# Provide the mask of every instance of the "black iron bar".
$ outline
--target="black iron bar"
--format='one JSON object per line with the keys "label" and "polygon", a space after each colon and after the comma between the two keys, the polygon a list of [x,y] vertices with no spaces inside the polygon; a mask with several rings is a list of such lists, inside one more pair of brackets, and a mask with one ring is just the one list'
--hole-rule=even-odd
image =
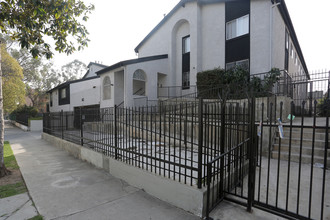
{"label": "black iron bar", "polygon": [[198,124],[199,128],[198,137],[198,185],[197,183],[199,189],[200,188],[202,187],[202,159],[203,141],[203,100],[201,97],[199,100],[198,117]]}
{"label": "black iron bar", "polygon": [[309,203],[308,214],[308,218],[311,218],[311,214],[312,198],[312,193],[313,179],[313,175],[314,167],[313,169],[314,163],[314,158],[315,140],[315,135],[316,117],[316,108],[317,102],[315,99],[314,104],[314,110],[313,121],[313,125],[312,140],[312,145],[311,162],[311,167],[310,180],[309,197]]}
{"label": "black iron bar", "polygon": [[[298,183],[297,181],[298,186],[297,191],[297,202],[296,213],[299,214],[299,210],[300,196],[300,190],[301,182],[300,184],[301,176],[301,168],[302,156],[303,138],[303,134],[304,118],[304,114],[302,114],[301,123],[301,128],[300,143],[299,160],[298,178]],[[305,101],[303,101],[302,104],[302,112],[304,112],[305,108]]]}
{"label": "black iron bar", "polygon": [[288,165],[287,180],[286,200],[286,209],[284,210],[288,211],[289,198],[290,180],[291,159],[291,155],[292,139],[292,130],[293,116],[294,106],[294,102],[292,101],[290,106],[291,108],[290,115],[291,113],[290,126],[289,143],[288,161]]}
{"label": "black iron bar", "polygon": [[270,121],[269,135],[268,152],[268,158],[267,177],[267,181],[266,198],[266,204],[268,204],[269,200],[269,189],[270,181],[269,183],[270,173],[270,162],[271,158],[272,136],[272,115],[273,103],[270,103],[269,108],[270,108],[270,112],[269,123]]}
{"label": "black iron bar", "polygon": [[[275,206],[278,207],[279,188],[280,174],[280,168],[281,152],[281,138],[279,134],[278,152],[278,157],[277,172],[277,176],[276,193],[276,199]],[[283,103],[284,102],[280,102],[280,122],[282,122]]]}
{"label": "black iron bar", "polygon": [[[325,194],[325,190],[326,182],[325,184],[326,178],[326,171],[328,167],[327,162],[328,155],[329,141],[329,116],[330,112],[329,108],[330,104],[329,93],[328,95],[328,99],[324,101],[327,102],[328,109],[326,109],[326,123],[325,136],[324,155],[324,162],[323,173],[322,190],[321,209],[321,218],[319,219],[323,219],[324,213],[324,206]],[[329,78],[329,83],[328,88],[330,88],[330,80]],[[330,91],[330,90],[328,90],[328,94]]]}

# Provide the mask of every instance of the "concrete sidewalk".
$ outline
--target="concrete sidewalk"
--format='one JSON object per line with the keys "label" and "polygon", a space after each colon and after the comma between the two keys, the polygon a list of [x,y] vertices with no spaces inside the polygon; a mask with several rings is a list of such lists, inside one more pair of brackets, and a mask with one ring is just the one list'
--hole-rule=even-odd
{"label": "concrete sidewalk", "polygon": [[17,195],[0,199],[0,220],[9,220],[28,219],[38,215],[36,209],[33,205],[32,201],[29,196],[28,193],[23,193]]}
{"label": "concrete sidewalk", "polygon": [[5,131],[5,139],[9,141],[11,145],[30,194],[40,214],[46,219],[124,219],[122,220],[135,219],[147,220],[156,219],[188,219],[186,220],[200,219],[195,216],[149,195],[142,190],[135,188],[120,180],[115,178],[108,173],[70,156],[64,151],[51,145],[47,142],[41,139],[41,134],[34,132],[25,132],[15,127],[7,125]]}

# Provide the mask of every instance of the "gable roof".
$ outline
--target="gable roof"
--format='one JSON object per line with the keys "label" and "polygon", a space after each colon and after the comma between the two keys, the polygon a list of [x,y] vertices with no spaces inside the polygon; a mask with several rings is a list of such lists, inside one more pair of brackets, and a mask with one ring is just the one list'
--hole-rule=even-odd
{"label": "gable roof", "polygon": [[168,58],[168,55],[166,54],[162,55],[157,55],[153,56],[145,57],[134,59],[122,61],[108,67],[103,69],[96,72],[97,75],[103,74],[104,73],[118,68],[121,67],[131,64],[139,63],[144,62]]}
{"label": "gable roof", "polygon": [[284,0],[271,0],[273,4],[274,3],[279,3],[279,5],[277,6],[284,21],[291,37],[291,38],[301,62],[301,64],[309,80],[310,78],[310,77],[308,69],[302,52],[297,36],[295,32],[293,24],[286,5]]}
{"label": "gable roof", "polygon": [[107,65],[99,64],[101,63],[90,62],[87,67],[89,68],[91,65],[96,65],[101,67],[105,67],[103,68],[107,67]]}
{"label": "gable roof", "polygon": [[[309,79],[310,77],[308,71],[308,70],[298,39],[294,29],[293,24],[291,19],[286,5],[284,0],[270,0],[273,4],[276,3],[281,3],[277,6],[284,21],[286,25],[289,30],[291,38],[294,44],[302,65],[306,74]],[[156,27],[152,29],[150,33],[139,43],[135,49],[134,49],[137,54],[142,45],[170,18],[180,7],[184,7],[185,3],[192,2],[196,1],[199,4],[205,4],[225,2],[230,1],[234,1],[232,0],[181,0],[160,22]]]}
{"label": "gable roof", "polygon": [[[91,62],[90,62],[87,67],[89,68],[89,67],[93,65],[96,65],[100,67],[105,68],[109,66],[107,66],[99,63]],[[86,78],[90,71],[89,69],[88,69],[86,73],[82,78],[83,79],[85,79]]]}

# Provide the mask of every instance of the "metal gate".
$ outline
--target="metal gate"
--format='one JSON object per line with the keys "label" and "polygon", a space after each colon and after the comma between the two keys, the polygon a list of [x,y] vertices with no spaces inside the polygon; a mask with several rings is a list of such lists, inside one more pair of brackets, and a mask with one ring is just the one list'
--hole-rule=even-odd
{"label": "metal gate", "polygon": [[[252,122],[254,119],[254,115],[255,99],[242,99],[244,100],[228,102],[222,102],[221,109],[221,126],[220,135],[221,139],[220,146],[221,151],[219,156],[216,157],[207,163],[207,195],[206,218],[209,218],[210,211],[220,203],[223,199],[230,199],[230,196],[248,201],[253,201],[249,198],[253,195],[253,191],[248,191],[246,187],[242,186],[253,184],[254,168],[255,164],[255,150],[254,146],[256,142],[256,128]],[[245,203],[251,209],[252,203]],[[238,202],[239,200],[232,199]]]}
{"label": "metal gate", "polygon": [[[315,77],[304,81],[290,80],[291,85],[286,87],[293,90],[285,96],[278,96],[263,98],[251,98],[248,105],[247,112],[243,114],[246,118],[237,122],[233,108],[224,103],[222,121],[225,125],[221,130],[221,135],[226,138],[222,142],[224,149],[219,156],[208,162],[207,169],[207,203],[206,218],[210,218],[210,211],[218,205],[223,199],[243,205],[250,211],[253,207],[290,219],[326,219],[330,217],[330,168],[329,129],[330,103],[329,94],[330,88],[329,73],[325,72]],[[233,138],[240,137],[238,142],[234,145],[230,144]],[[237,134],[233,136],[235,129],[239,130]],[[241,138],[240,133],[245,134]]]}

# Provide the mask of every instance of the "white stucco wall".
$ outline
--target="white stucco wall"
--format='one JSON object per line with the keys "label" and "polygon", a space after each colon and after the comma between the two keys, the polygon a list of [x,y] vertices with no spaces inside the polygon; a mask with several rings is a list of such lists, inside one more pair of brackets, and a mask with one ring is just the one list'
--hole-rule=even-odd
{"label": "white stucco wall", "polygon": [[[139,52],[139,57],[153,56],[154,55],[168,54],[168,61],[170,65],[169,70],[165,73],[169,73],[166,80],[168,84],[162,86],[181,86],[182,80],[182,37],[190,35],[191,39],[191,58],[190,56],[191,71],[190,72],[191,80],[194,79],[197,72],[197,26],[196,19],[198,11],[198,7],[196,3],[192,2],[193,3],[186,3],[184,7],[180,7],[144,44],[140,47]],[[191,85],[196,83],[191,81]],[[161,70],[157,71],[161,73]]]}
{"label": "white stucco wall", "polygon": [[114,86],[114,93],[113,95],[114,99],[114,103],[115,105],[119,105],[124,101],[125,89],[125,83],[124,81],[125,77],[124,70],[122,70],[114,73],[114,82],[113,80]]}
{"label": "white stucco wall", "polygon": [[285,23],[281,16],[279,11],[276,7],[273,11],[273,26],[272,37],[273,35],[272,42],[272,67],[275,67],[280,69],[284,69],[285,53],[285,32],[286,28]]}
{"label": "white stucco wall", "polygon": [[[101,87],[100,92],[100,108],[102,108],[113,107],[115,104],[115,89],[114,89],[116,84],[115,83],[115,72],[119,72],[124,70],[124,68],[120,68],[118,69],[109,71],[100,75],[100,83]],[[111,86],[111,98],[105,100],[103,96],[103,81],[106,76],[109,76],[110,80],[112,85],[115,85],[113,86]]]}
{"label": "white stucco wall", "polygon": [[125,102],[124,106],[126,107],[130,107],[134,105],[133,94],[133,76],[134,72],[138,69],[140,69],[144,71],[146,75],[146,96],[147,94],[149,100],[156,100],[157,98],[157,94],[158,74],[159,72],[165,74],[169,72],[169,70],[168,59],[159,59],[161,60],[157,60],[144,62],[128,65],[125,68],[125,97],[124,102]]}
{"label": "white stucco wall", "polygon": [[73,111],[75,107],[82,106],[95,105],[100,104],[100,79],[98,78],[94,78],[96,79],[92,79],[78,82],[70,84],[70,104],[63,105],[59,105],[58,96],[58,90],[56,90],[52,92],[53,98],[53,106],[50,106],[50,112],[69,111]]}
{"label": "white stucco wall", "polygon": [[76,83],[70,84],[70,110],[74,110],[74,107],[81,106],[96,105],[100,104],[100,78],[95,78],[97,79],[93,79],[80,82]]}
{"label": "white stucco wall", "polygon": [[[271,15],[272,14],[271,10],[277,10],[276,8],[272,8],[271,5],[272,5],[270,1],[260,0],[251,0],[250,27],[250,40],[251,44],[250,49],[250,70],[252,74],[267,72],[272,68],[271,63],[271,55],[270,53],[272,45],[271,44],[271,31],[270,27],[272,26],[272,22]],[[280,46],[284,51],[284,43],[283,46],[277,45],[275,46]]]}
{"label": "white stucco wall", "polygon": [[98,66],[100,65],[91,64],[89,68],[89,72],[87,76],[85,78],[93,77],[96,76],[96,72],[105,68],[106,67]]}
{"label": "white stucco wall", "polygon": [[59,101],[58,94],[59,92],[57,88],[56,90],[54,90],[51,94],[53,99],[52,106],[50,106],[50,112],[58,112],[63,110],[64,111],[70,111],[70,106],[69,104],[65,105],[59,105]]}
{"label": "white stucco wall", "polygon": [[202,7],[202,46],[201,44],[202,49],[201,53],[202,57],[203,66],[202,64],[202,70],[207,70],[217,68],[219,67],[224,68],[225,66],[225,10],[225,3],[219,4],[207,4]]}

